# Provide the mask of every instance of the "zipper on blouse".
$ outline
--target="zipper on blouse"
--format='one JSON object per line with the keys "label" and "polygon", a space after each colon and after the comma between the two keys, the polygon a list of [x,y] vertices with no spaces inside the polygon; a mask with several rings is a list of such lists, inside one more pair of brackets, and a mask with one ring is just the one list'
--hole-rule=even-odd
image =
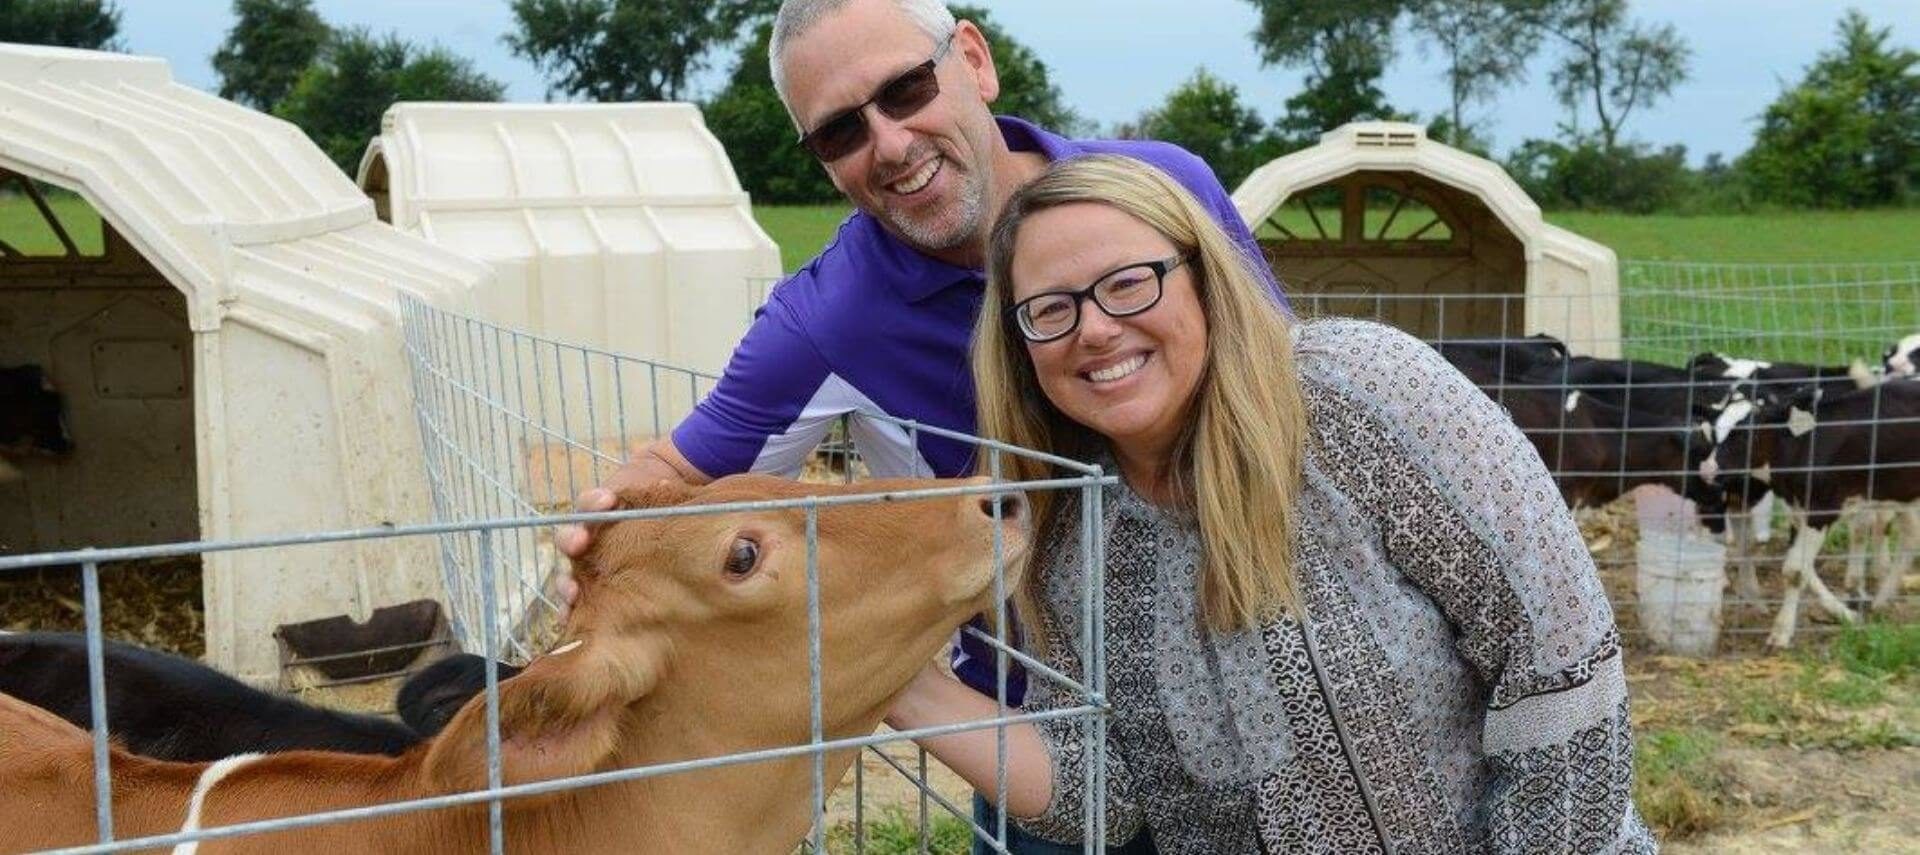
{"label": "zipper on blouse", "polygon": [[1334,693],[1324,672],[1313,633],[1303,614],[1299,624],[1309,662],[1327,707],[1344,755],[1352,772],[1378,839],[1386,855],[1395,855],[1396,851],[1383,826],[1372,789],[1358,762]]}

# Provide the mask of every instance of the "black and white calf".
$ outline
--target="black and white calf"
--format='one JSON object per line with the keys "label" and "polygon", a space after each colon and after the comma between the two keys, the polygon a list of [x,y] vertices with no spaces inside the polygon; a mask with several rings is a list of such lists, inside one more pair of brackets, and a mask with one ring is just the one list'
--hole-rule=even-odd
{"label": "black and white calf", "polygon": [[[1708,380],[1734,383],[1736,397],[1749,398],[1768,405],[1788,405],[1809,400],[1816,396],[1838,395],[1856,389],[1870,388],[1892,374],[1883,366],[1875,369],[1858,360],[1846,366],[1824,366],[1743,358],[1714,352],[1696,355],[1688,364],[1689,373]],[[1765,542],[1771,540],[1772,496],[1764,494],[1746,512],[1746,528],[1735,527],[1729,530],[1739,536],[1743,549],[1751,541]],[[1901,344],[1889,346],[1882,363],[1890,362]],[[1920,337],[1915,337],[1915,344],[1920,346]]]}
{"label": "black and white calf", "polygon": [[[1906,380],[1830,395],[1813,395],[1805,402],[1765,405],[1742,401],[1729,406],[1716,421],[1702,426],[1717,445],[1699,469],[1705,481],[1723,485],[1734,503],[1749,503],[1769,490],[1786,503],[1794,520],[1795,538],[1783,563],[1786,592],[1768,643],[1778,648],[1791,644],[1801,591],[1810,589],[1823,609],[1850,623],[1856,615],[1820,581],[1814,566],[1828,529],[1845,514],[1863,504],[1877,510],[1896,509],[1904,520],[1920,499],[1920,381]],[[1902,538],[1901,559],[1882,570],[1878,599],[1890,600],[1898,590],[1912,541]]]}
{"label": "black and white calf", "polygon": [[1709,418],[1740,396],[1739,380],[1700,374],[1687,369],[1646,361],[1573,357],[1556,378],[1588,396],[1622,410],[1657,414],[1682,419]]}
{"label": "black and white calf", "polygon": [[1723,493],[1699,479],[1697,471],[1713,445],[1695,431],[1685,415],[1622,408],[1578,388],[1564,393],[1523,387],[1509,392],[1504,403],[1509,413],[1540,454],[1570,508],[1603,506],[1643,485],[1661,485],[1694,501],[1704,514],[1715,518],[1726,509]]}

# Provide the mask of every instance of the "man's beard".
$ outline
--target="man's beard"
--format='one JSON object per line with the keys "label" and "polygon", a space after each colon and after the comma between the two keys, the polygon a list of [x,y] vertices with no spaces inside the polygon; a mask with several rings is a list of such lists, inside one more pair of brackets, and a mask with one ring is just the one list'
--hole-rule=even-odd
{"label": "man's beard", "polygon": [[[890,210],[883,213],[884,220],[906,241],[924,250],[939,251],[951,249],[979,238],[985,210],[985,177],[982,171],[968,170],[963,173],[958,195],[949,210],[957,216],[938,217],[932,222],[901,216]],[[941,169],[956,169],[953,159],[947,158]],[[952,224],[943,227],[942,222]]]}

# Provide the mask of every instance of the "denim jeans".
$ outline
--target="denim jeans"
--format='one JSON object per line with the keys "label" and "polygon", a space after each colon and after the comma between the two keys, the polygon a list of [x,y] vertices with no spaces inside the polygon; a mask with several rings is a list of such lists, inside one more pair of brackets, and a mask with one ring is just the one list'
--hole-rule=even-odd
{"label": "denim jeans", "polygon": [[[1007,850],[1014,855],[1077,855],[1084,851],[1081,843],[1067,844],[1057,843],[1027,834],[1019,829],[1015,823],[1009,821],[1007,825]],[[1103,850],[1113,855],[1156,855],[1156,850],[1147,829],[1143,829],[1122,847]],[[974,820],[991,834],[997,827],[997,812],[994,804],[976,793],[973,800]],[[975,836],[972,851],[973,855],[990,855],[994,849]]]}

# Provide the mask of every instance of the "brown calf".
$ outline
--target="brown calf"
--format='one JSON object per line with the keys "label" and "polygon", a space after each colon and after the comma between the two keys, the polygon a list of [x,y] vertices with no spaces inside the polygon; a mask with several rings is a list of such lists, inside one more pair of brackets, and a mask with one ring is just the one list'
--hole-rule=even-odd
{"label": "brown calf", "polygon": [[[810,737],[805,511],[793,509],[624,521],[599,534],[594,552],[574,567],[582,588],[560,645],[499,686],[503,773],[507,785],[805,743]],[[991,499],[967,496],[822,507],[818,516],[824,724],[829,739],[870,734],[899,692],[964,620],[990,606],[993,566]],[[152,761],[115,751],[111,763],[116,834],[122,839],[178,832],[196,803],[201,828],[484,789],[487,779],[485,695],[467,704],[438,737],[399,757],[293,752],[208,765]],[[587,853],[674,852],[789,853],[811,824],[812,759],[799,758],[735,765],[509,800],[503,808],[507,851]],[[0,695],[0,850],[20,851],[88,843],[95,835],[89,734],[35,707]],[[360,852],[425,853],[484,851],[488,809],[484,804],[201,843],[200,853]],[[666,486],[621,497],[628,507],[657,507],[929,487],[937,481],[883,481],[838,488],[742,475],[696,489]],[[1008,570],[1018,567],[1028,536],[1018,500],[1002,500],[1002,531]],[[845,772],[856,752],[841,751],[827,757],[829,787]]]}

